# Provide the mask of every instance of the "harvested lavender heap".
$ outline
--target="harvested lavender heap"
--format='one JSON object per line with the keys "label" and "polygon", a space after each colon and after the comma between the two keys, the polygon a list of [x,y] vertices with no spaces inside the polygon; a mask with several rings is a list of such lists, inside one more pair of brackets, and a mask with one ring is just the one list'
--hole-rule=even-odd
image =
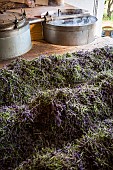
{"label": "harvested lavender heap", "polygon": [[48,57],[41,56],[34,60],[30,61],[20,59],[14,60],[11,64],[0,70],[0,170],[40,170],[44,169],[51,170],[96,170],[94,169],[104,170],[113,169],[113,48],[106,47],[99,49],[95,49],[91,52],[80,52],[58,56],[53,55]]}

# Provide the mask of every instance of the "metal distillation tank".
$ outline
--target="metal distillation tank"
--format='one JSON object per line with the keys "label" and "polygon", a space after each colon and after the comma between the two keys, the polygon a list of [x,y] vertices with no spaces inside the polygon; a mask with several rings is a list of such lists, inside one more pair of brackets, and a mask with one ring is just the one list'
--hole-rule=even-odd
{"label": "metal distillation tank", "polygon": [[27,22],[25,17],[25,13],[22,14],[14,12],[6,12],[0,11],[0,60],[5,60],[14,58],[18,56],[20,56],[25,53],[29,51],[31,48],[32,47],[30,33],[29,23]]}

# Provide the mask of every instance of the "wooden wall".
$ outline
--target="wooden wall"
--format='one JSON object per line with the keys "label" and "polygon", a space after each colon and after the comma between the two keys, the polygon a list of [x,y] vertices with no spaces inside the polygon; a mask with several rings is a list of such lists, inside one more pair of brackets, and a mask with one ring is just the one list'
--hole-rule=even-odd
{"label": "wooden wall", "polygon": [[26,0],[0,0],[0,2],[8,1],[15,2],[25,3]]}

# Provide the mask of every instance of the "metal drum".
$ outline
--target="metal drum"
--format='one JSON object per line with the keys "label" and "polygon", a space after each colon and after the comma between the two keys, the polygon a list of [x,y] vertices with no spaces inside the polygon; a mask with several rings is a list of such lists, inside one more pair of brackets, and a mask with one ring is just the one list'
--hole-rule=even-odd
{"label": "metal drum", "polygon": [[59,20],[57,20],[46,22],[43,23],[43,32],[44,38],[47,42],[59,45],[70,46],[75,46],[84,45],[90,43],[94,40],[95,36],[95,24],[97,20],[97,18],[93,16],[87,15],[89,16],[85,16],[74,18]]}
{"label": "metal drum", "polygon": [[26,23],[26,18],[22,14],[11,12],[4,12],[0,14],[0,60],[5,60],[14,58],[18,56],[20,56],[25,53],[29,51],[31,48],[32,47],[30,33],[29,23],[27,21]]}

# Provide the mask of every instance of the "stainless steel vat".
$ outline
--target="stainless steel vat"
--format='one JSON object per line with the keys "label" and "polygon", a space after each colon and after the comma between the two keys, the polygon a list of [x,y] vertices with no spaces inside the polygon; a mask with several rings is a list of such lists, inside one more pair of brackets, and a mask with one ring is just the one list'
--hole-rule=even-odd
{"label": "stainless steel vat", "polygon": [[8,16],[9,12],[4,12],[6,13],[1,14],[0,23],[0,60],[5,60],[14,58],[18,56],[20,56],[25,53],[29,51],[30,50],[32,46],[31,42],[30,29],[29,24],[26,20],[22,15],[15,13],[13,13],[9,15]]}
{"label": "stainless steel vat", "polygon": [[[62,20],[58,20],[46,22],[43,23],[43,31],[44,39],[48,42],[54,44],[68,46],[75,46],[84,45],[90,43],[94,40],[95,36],[95,24],[97,20],[97,18],[93,16],[88,16],[84,17],[85,16],[81,17],[77,17],[79,18],[73,19],[74,18]],[[74,23],[73,20],[76,20],[77,19],[77,20],[76,24],[72,24]],[[93,19],[89,22],[87,22],[88,19]],[[81,22],[79,20],[83,21],[81,25]],[[64,24],[65,23],[67,24]]]}

